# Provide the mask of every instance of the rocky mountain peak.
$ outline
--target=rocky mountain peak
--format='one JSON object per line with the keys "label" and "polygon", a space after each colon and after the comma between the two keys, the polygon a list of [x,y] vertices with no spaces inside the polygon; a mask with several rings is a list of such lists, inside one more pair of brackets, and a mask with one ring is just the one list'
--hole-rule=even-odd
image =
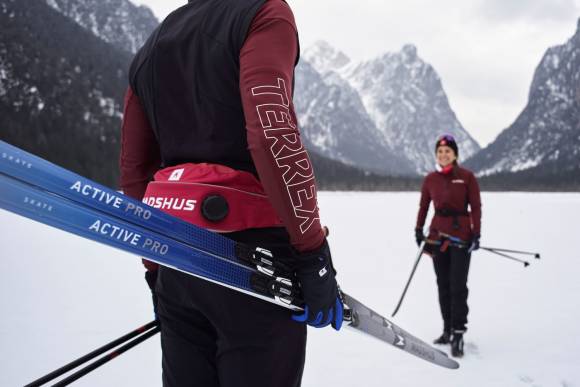
{"label": "rocky mountain peak", "polygon": [[341,51],[335,48],[325,41],[319,40],[309,47],[303,52],[302,57],[308,61],[312,65],[321,73],[325,73],[329,71],[336,71],[341,69],[348,65],[351,61],[349,57]]}
{"label": "rocky mountain peak", "polygon": [[401,52],[403,56],[403,58],[405,62],[412,62],[418,59],[417,49],[416,46],[412,44],[407,44],[402,47],[402,48]]}
{"label": "rocky mountain peak", "polygon": [[577,27],[574,36],[570,39],[577,42],[580,42],[580,17],[577,22]]}
{"label": "rocky mountain peak", "polygon": [[[399,52],[390,52],[368,61],[353,63],[342,53],[325,42],[319,42],[305,51],[304,59],[310,64],[311,70],[320,73],[320,89],[328,88],[327,94],[301,92],[298,85],[303,85],[304,90],[311,90],[314,81],[297,82],[297,88],[303,121],[310,127],[312,123],[318,122],[319,132],[325,136],[336,137],[342,127],[345,133],[358,133],[358,142],[363,136],[371,140],[372,146],[365,141],[367,168],[371,159],[367,155],[375,151],[390,155],[390,162],[399,158],[399,163],[415,173],[422,173],[433,168],[433,141],[440,133],[449,132],[455,135],[462,150],[462,158],[466,158],[478,151],[479,146],[460,124],[450,107],[439,77],[433,68],[419,57],[417,47],[411,44],[404,45]],[[340,107],[342,111],[350,114],[340,114],[330,107]],[[296,76],[305,76],[307,69],[301,69]],[[345,155],[347,148],[344,144],[340,154]],[[357,154],[363,154],[362,141]],[[327,121],[323,123],[312,119],[321,120],[323,115]],[[339,117],[340,123],[332,120]],[[333,157],[329,152],[324,154]]]}
{"label": "rocky mountain peak", "polygon": [[548,48],[534,74],[529,93],[527,104],[514,123],[501,133],[496,140],[469,161],[469,165],[481,174],[486,175],[505,172],[536,171],[537,174],[579,170],[580,160],[580,34],[578,28],[574,35],[564,44]]}
{"label": "rocky mountain peak", "polygon": [[378,58],[362,63],[352,69],[347,75],[349,81],[360,94],[366,110],[390,146],[402,153],[411,161],[416,172],[423,173],[433,168],[433,159],[432,144],[437,135],[447,131],[455,136],[462,151],[462,159],[468,158],[480,149],[477,143],[462,126],[450,106],[439,76],[431,65],[418,56],[416,46],[408,43],[400,51],[386,53]]}

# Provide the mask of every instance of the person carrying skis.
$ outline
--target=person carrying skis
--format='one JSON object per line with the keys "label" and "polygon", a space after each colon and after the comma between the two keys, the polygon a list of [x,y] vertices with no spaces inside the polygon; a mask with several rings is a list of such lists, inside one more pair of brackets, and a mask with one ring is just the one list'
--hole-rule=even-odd
{"label": "person carrying skis", "polygon": [[[479,248],[480,239],[481,209],[480,190],[477,180],[472,172],[458,165],[458,146],[453,136],[446,134],[437,139],[435,150],[437,163],[436,170],[425,177],[421,191],[421,196],[415,231],[415,238],[418,245],[425,241],[425,252],[432,255],[437,281],[440,308],[444,325],[442,335],[433,342],[437,344],[452,344],[452,356],[463,356],[463,336],[466,331],[467,317],[469,309],[467,303],[468,293],[467,282],[471,253]],[[435,214],[432,220],[427,238],[422,233],[431,200],[434,203]]]}
{"label": "person carrying skis", "polygon": [[287,3],[281,0],[190,0],[187,4],[172,12],[152,34],[134,58],[129,72],[130,84],[125,97],[120,164],[122,189],[127,194],[197,225],[222,233],[234,240],[268,249],[292,268],[301,285],[306,311],[292,315],[283,308],[146,261],[146,278],[154,294],[156,314],[161,324],[163,386],[282,387],[300,387],[305,358],[306,326],[300,322],[317,327],[331,326],[339,331],[343,317],[343,305],[340,299],[328,242],[319,218],[315,178],[308,154],[301,141],[293,104],[294,69],[299,57],[298,37],[293,14]]}

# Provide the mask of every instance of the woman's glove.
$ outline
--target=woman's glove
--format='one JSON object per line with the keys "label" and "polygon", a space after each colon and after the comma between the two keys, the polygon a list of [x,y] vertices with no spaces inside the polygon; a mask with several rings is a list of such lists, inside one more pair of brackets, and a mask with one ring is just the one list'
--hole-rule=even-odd
{"label": "woman's glove", "polygon": [[425,237],[421,228],[416,228],[415,231],[415,237],[417,245],[418,246],[422,245],[421,244],[425,239]]}
{"label": "woman's glove", "polygon": [[475,235],[472,239],[469,249],[469,253],[470,253],[479,249],[480,247],[480,235]]}

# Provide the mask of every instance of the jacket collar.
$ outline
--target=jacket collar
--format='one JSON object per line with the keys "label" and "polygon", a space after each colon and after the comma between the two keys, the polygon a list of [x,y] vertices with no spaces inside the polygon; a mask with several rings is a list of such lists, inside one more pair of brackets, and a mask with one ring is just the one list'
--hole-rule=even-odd
{"label": "jacket collar", "polygon": [[454,169],[455,165],[454,164],[450,164],[445,167],[442,167],[438,164],[436,164],[436,168],[437,172],[444,175],[448,175],[452,173]]}

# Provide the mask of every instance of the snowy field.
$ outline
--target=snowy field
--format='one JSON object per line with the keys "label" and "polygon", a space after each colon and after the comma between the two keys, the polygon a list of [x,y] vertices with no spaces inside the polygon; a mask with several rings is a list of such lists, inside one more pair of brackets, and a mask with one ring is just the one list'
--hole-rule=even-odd
{"label": "snowy field", "polygon": [[[485,387],[580,387],[580,253],[577,245],[580,214],[580,194],[483,193],[482,245],[542,252],[542,260],[533,260],[530,268],[480,250],[473,256],[469,280],[471,313],[466,342],[466,355],[460,362],[462,367],[455,371],[439,368],[396,349],[346,329],[337,333],[331,330],[309,330],[309,342],[303,387],[345,386],[374,387]],[[152,319],[150,300],[139,259],[0,210],[0,260],[2,271],[0,286],[0,386],[21,386]],[[411,268],[416,251],[413,232],[419,196],[415,193],[340,193],[324,192],[319,196],[323,223],[329,226],[331,246],[342,289],[388,317],[394,308]],[[159,336],[151,339],[78,381],[75,386],[161,386]],[[402,307],[394,321],[409,331],[430,342],[442,329],[437,302],[435,278],[429,257],[424,257]]]}

